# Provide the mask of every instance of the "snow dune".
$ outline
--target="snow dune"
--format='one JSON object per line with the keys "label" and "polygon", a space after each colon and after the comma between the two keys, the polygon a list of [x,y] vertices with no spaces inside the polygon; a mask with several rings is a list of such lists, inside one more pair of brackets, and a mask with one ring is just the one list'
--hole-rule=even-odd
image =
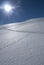
{"label": "snow dune", "polygon": [[44,65],[44,18],[38,18],[36,19],[31,19],[21,23],[13,23],[4,25],[0,25],[0,65]]}

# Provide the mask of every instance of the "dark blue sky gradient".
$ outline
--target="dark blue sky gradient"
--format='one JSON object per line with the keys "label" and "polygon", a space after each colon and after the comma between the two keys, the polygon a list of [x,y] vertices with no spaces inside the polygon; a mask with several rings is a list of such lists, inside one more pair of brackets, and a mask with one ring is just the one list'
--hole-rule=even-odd
{"label": "dark blue sky gradient", "polygon": [[[12,23],[17,22],[21,22],[29,19],[34,18],[44,17],[44,0],[0,0],[0,6],[3,2],[7,1],[11,3],[11,4],[15,6],[16,3],[18,7],[19,5],[20,7],[15,10],[14,11],[11,15],[8,15],[1,10],[0,11],[0,24]],[[17,4],[17,2],[18,2],[18,3]]]}

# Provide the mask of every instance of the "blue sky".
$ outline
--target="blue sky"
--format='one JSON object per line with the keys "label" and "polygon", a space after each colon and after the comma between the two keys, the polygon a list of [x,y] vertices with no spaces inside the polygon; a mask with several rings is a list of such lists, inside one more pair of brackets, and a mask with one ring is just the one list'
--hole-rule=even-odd
{"label": "blue sky", "polygon": [[7,14],[3,12],[4,11],[0,9],[0,24],[4,24],[17,22],[21,22],[29,19],[34,18],[44,17],[44,0],[0,0],[0,4],[1,6],[4,2],[8,2],[11,3],[14,7],[15,5],[19,7],[15,9],[17,10],[14,10],[12,14],[11,15],[7,15]]}

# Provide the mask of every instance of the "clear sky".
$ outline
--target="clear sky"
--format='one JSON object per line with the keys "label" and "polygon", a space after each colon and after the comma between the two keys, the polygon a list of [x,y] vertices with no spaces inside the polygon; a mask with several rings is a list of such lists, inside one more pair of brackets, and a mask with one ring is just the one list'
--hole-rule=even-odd
{"label": "clear sky", "polygon": [[44,0],[0,0],[0,6],[5,3],[8,2],[13,6],[15,7],[16,5],[17,8],[13,10],[14,11],[10,14],[6,14],[3,10],[0,9],[0,24],[12,23],[16,22],[20,22],[33,18],[44,17]]}

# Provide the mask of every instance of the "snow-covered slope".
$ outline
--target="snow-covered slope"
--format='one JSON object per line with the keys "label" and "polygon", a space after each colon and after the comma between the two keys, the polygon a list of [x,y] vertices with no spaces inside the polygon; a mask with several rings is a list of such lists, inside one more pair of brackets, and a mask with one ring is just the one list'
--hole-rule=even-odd
{"label": "snow-covered slope", "polygon": [[17,23],[2,25],[0,25],[0,65],[44,65],[44,18],[39,18],[37,19],[31,19],[21,23]]}

